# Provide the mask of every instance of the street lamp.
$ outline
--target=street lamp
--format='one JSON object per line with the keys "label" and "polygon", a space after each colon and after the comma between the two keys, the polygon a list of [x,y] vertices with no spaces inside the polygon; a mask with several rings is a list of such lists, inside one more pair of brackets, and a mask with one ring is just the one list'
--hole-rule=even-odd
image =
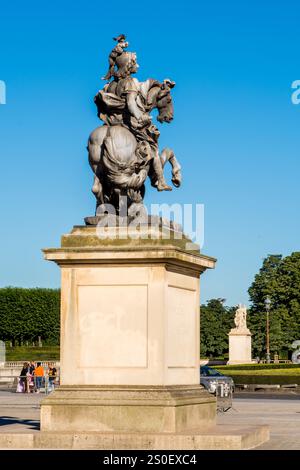
{"label": "street lamp", "polygon": [[266,362],[269,363],[270,363],[270,351],[269,328],[269,315],[271,303],[270,297],[268,295],[265,300],[265,306],[267,315],[266,320]]}

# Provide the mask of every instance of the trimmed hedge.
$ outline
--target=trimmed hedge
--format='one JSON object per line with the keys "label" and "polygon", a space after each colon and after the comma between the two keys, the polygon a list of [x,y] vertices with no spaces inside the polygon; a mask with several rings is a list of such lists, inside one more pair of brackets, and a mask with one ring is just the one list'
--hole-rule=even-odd
{"label": "trimmed hedge", "polygon": [[234,380],[235,384],[248,384],[281,385],[296,384],[300,385],[300,368],[299,364],[254,364],[252,365],[243,365],[215,367],[216,369],[220,369],[226,375],[230,376]]}
{"label": "trimmed hedge", "polygon": [[293,369],[293,370],[289,369],[281,370],[276,369],[272,370],[273,369],[265,370],[254,370],[250,371],[240,370],[238,371],[234,370],[230,370],[224,371],[224,374],[233,376],[238,375],[245,376],[249,375],[258,376],[264,375],[267,376],[268,375],[275,376],[273,375],[282,376],[300,375],[300,368],[298,367],[297,369]]}
{"label": "trimmed hedge", "polygon": [[275,384],[281,385],[296,384],[300,385],[300,375],[296,376],[292,375],[233,375],[232,378],[235,384],[252,384],[273,385],[277,385]]}
{"label": "trimmed hedge", "polygon": [[6,361],[50,361],[60,361],[60,346],[30,347],[19,347],[7,348],[6,351]]}
{"label": "trimmed hedge", "polygon": [[287,364],[249,364],[233,365],[229,365],[211,366],[214,368],[218,370],[224,370],[222,371],[231,370],[253,370],[274,369],[288,369],[299,368],[300,366],[299,364],[295,364],[289,363]]}
{"label": "trimmed hedge", "polygon": [[4,341],[11,341],[14,346],[21,346],[28,341],[29,343],[36,342],[40,336],[43,342],[47,344],[55,345],[59,344],[60,323],[60,291],[56,289],[36,288],[24,288],[9,287],[5,288],[0,288],[0,339]]}

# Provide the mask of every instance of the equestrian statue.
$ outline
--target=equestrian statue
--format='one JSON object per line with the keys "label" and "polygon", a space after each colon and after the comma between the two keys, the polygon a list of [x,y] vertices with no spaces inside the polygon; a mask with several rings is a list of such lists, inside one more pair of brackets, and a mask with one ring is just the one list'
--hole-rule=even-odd
{"label": "equestrian statue", "polygon": [[176,82],[166,78],[161,82],[152,78],[140,83],[134,76],[138,69],[136,53],[126,51],[128,44],[125,35],[122,34],[115,38],[116,44],[109,56],[109,70],[103,79],[107,81],[102,90],[98,91],[94,99],[98,111],[97,116],[105,123],[93,131],[89,137],[88,144],[89,163],[94,173],[94,180],[92,191],[96,199],[96,209],[104,204],[111,204],[118,214],[120,210],[120,196],[126,197],[128,209],[133,203],[142,203],[145,192],[145,182],[148,176],[152,186],[159,191],[169,191],[173,189],[167,184],[164,175],[164,167],[167,162],[171,163],[172,173],[172,182],[175,187],[179,187],[181,183],[181,168],[172,149],[166,148],[160,153],[158,143],[160,133],[157,127],[153,124],[151,113],[154,108],[158,110],[157,120],[161,123],[172,121],[174,114],[171,92]]}

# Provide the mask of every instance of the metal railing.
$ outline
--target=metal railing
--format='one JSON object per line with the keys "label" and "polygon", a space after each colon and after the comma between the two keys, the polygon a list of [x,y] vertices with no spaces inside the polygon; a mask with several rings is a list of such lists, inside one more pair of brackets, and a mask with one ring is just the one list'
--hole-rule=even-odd
{"label": "metal railing", "polygon": [[216,387],[217,409],[218,412],[225,412],[232,408],[233,389],[232,385],[225,382],[218,382],[217,386]]}
{"label": "metal railing", "polygon": [[[24,361],[8,361],[4,362],[4,366],[2,367],[13,368],[22,368],[23,364],[27,361],[22,360]],[[42,366],[47,368],[50,364],[54,364],[56,368],[60,366],[60,362],[58,361],[54,361],[48,360],[50,361],[40,361]],[[27,362],[29,362],[28,360]]]}
{"label": "metal railing", "polygon": [[[281,363],[292,364],[292,361],[290,360],[281,359],[275,360],[271,359],[270,362],[270,363],[275,364]],[[262,359],[258,362],[260,363],[264,363],[263,364],[267,363],[267,360],[266,359]]]}
{"label": "metal railing", "polygon": [[48,395],[52,391],[59,385],[60,381],[59,375],[54,376],[50,376],[47,374],[43,376],[33,376],[29,375],[25,376],[2,376],[0,381],[0,385],[7,387],[11,390],[15,389],[16,393],[36,393],[41,391]]}
{"label": "metal railing", "polygon": [[20,392],[27,393],[34,393],[34,392],[38,393],[43,390],[45,394],[48,394],[56,388],[59,384],[59,379],[58,375],[54,376],[45,375],[43,376],[20,376],[18,381],[17,388],[22,381],[24,389]]}

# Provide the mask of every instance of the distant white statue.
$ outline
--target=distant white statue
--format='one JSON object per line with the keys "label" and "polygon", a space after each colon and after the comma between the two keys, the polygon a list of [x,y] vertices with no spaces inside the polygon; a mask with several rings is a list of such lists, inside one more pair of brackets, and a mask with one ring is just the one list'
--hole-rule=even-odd
{"label": "distant white statue", "polygon": [[300,364],[300,340],[297,340],[293,342],[291,346],[295,350],[292,355],[292,362],[295,364]]}
{"label": "distant white statue", "polygon": [[249,333],[247,326],[246,320],[247,316],[247,310],[245,305],[239,304],[239,306],[236,311],[234,322],[236,326],[236,328],[232,329],[232,331],[244,333]]}
{"label": "distant white statue", "polygon": [[252,348],[251,333],[247,326],[246,320],[247,316],[247,310],[246,306],[240,304],[236,310],[234,321],[235,325],[235,328],[232,328],[229,334],[229,364],[243,364],[252,363]]}

